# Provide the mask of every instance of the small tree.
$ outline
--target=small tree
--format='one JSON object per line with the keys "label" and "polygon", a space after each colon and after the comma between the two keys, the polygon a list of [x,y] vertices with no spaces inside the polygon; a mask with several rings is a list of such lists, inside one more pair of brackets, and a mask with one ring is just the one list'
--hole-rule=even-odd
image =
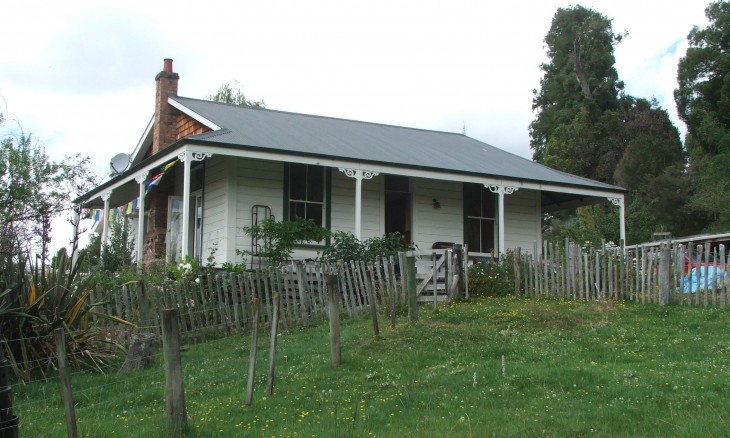
{"label": "small tree", "polygon": [[266,107],[264,100],[258,101],[254,101],[248,100],[242,90],[239,81],[234,80],[233,87],[231,84],[227,83],[221,85],[215,94],[209,94],[207,99],[216,102],[226,103],[241,106],[261,109]]}
{"label": "small tree", "polygon": [[108,272],[115,272],[124,267],[130,266],[132,262],[132,257],[134,250],[134,242],[131,235],[131,228],[126,218],[122,217],[112,223],[110,234],[109,243],[102,243],[101,260],[101,265],[102,269]]}

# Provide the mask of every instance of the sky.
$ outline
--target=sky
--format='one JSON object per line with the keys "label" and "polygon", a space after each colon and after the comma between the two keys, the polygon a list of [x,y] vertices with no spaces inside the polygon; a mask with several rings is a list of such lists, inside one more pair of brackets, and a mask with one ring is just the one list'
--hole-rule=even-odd
{"label": "sky", "polygon": [[[657,99],[683,134],[686,129],[677,116],[673,98],[678,60],[687,52],[686,37],[694,25],[707,26],[704,10],[709,1],[687,0],[669,3],[657,0],[529,1],[458,0],[282,1],[123,1],[76,0],[71,2],[24,0],[5,0],[0,8],[4,20],[0,30],[0,111],[9,120],[0,127],[0,136],[19,132],[32,133],[54,160],[77,152],[90,157],[92,170],[102,179],[109,173],[109,160],[119,152],[132,153],[154,111],[155,75],[162,69],[164,57],[174,59],[173,70],[180,75],[179,95],[204,99],[222,84],[238,81],[249,100],[264,100],[271,109],[461,133],[529,159],[531,156],[528,127],[535,115],[532,111],[533,90],[539,87],[541,63],[546,61],[543,39],[558,8],[580,3],[611,18],[614,32],[629,34],[615,49],[616,67],[629,95]],[[55,224],[55,245],[63,245],[63,221]]]}

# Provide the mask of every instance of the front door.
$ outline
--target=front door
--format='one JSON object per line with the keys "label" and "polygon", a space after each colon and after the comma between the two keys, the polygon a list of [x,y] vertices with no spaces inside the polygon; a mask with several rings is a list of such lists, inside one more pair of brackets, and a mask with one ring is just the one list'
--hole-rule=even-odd
{"label": "front door", "polygon": [[385,234],[396,232],[400,233],[405,239],[408,244],[412,242],[411,198],[410,181],[410,177],[391,175],[385,175]]}

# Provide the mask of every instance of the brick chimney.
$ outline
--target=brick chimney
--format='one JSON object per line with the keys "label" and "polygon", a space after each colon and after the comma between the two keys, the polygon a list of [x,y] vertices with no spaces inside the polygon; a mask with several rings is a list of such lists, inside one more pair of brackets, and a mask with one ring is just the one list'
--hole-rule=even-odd
{"label": "brick chimney", "polygon": [[[177,137],[177,119],[178,111],[168,103],[168,95],[177,96],[179,75],[172,71],[172,59],[165,59],[163,69],[156,77],[156,90],[153,137],[152,146],[147,156],[156,154],[176,141]],[[161,183],[147,195],[147,199],[149,216],[147,230],[144,241],[143,260],[147,265],[155,261],[160,261],[164,262],[165,258],[168,208],[168,196],[174,192],[174,182],[172,177],[164,178]]]}
{"label": "brick chimney", "polygon": [[156,75],[156,89],[153,138],[151,153],[153,155],[175,142],[177,137],[176,135],[177,117],[178,112],[175,108],[168,104],[168,95],[177,96],[179,75],[173,72],[172,59],[164,59],[163,70]]}

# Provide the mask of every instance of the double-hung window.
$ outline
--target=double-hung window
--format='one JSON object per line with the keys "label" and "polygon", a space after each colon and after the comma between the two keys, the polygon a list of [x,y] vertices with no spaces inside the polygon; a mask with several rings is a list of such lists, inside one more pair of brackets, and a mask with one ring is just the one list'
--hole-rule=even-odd
{"label": "double-hung window", "polygon": [[325,168],[321,166],[298,164],[289,164],[287,186],[288,194],[288,220],[293,220],[297,218],[310,219],[320,226],[325,226],[324,218],[325,196]]}
{"label": "double-hung window", "polygon": [[465,241],[468,245],[468,252],[474,253],[488,254],[494,250],[498,250],[495,243],[495,236],[497,229],[496,222],[497,211],[495,195],[481,184],[464,184]]}

